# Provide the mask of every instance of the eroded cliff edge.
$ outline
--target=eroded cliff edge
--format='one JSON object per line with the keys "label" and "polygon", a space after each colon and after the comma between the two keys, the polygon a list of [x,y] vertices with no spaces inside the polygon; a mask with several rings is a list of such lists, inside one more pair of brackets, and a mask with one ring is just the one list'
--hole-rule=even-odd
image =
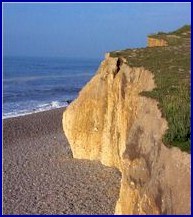
{"label": "eroded cliff edge", "polygon": [[122,173],[120,196],[115,209],[115,214],[184,214],[190,213],[190,155],[181,151],[176,148],[169,149],[162,144],[162,137],[167,127],[167,122],[162,117],[155,100],[141,96],[141,91],[150,91],[155,87],[153,74],[142,67],[129,67],[124,58],[113,58],[108,56],[102,63],[93,79],[81,90],[78,97],[66,110],[63,115],[63,125],[64,131],[70,143],[74,158],[83,159],[97,160],[101,161],[104,165],[117,167]]}

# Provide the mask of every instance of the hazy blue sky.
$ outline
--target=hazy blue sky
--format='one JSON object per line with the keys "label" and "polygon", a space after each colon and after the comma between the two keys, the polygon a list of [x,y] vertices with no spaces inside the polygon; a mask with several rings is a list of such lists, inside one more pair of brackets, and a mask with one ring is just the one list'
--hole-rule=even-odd
{"label": "hazy blue sky", "polygon": [[76,57],[98,57],[102,58],[107,51],[146,46],[146,38],[148,34],[160,31],[171,31],[185,24],[190,24],[191,20],[191,7],[190,3],[181,4],[177,3],[101,3],[103,4],[95,3],[90,4],[84,3],[40,4],[24,3],[3,3],[3,37],[4,55],[13,56],[53,56]]}

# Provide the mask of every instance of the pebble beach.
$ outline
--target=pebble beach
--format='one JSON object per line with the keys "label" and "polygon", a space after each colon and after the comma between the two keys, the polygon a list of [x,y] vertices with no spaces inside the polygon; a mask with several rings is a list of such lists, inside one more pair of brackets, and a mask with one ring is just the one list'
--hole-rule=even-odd
{"label": "pebble beach", "polygon": [[62,125],[62,115],[65,108],[61,108],[52,110],[41,112],[20,117],[10,118],[3,120],[3,214],[114,214],[115,208],[119,195],[120,184],[121,176],[118,170],[114,168],[107,167],[96,161],[81,160],[73,159],[69,144],[63,132]]}

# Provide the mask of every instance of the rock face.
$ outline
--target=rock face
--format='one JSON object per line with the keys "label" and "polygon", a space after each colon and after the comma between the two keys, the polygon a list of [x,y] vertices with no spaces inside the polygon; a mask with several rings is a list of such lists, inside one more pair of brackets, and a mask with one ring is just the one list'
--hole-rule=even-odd
{"label": "rock face", "polygon": [[143,68],[130,68],[124,58],[113,58],[106,54],[106,59],[103,61],[96,74],[92,79],[80,92],[78,98],[69,105],[63,115],[63,128],[71,146],[74,158],[82,159],[99,160],[105,165],[119,168],[122,174],[120,196],[116,206],[115,213],[120,214],[184,214],[190,213],[190,155],[183,153],[176,148],[168,149],[162,143],[162,136],[167,128],[167,124],[157,106],[157,101],[144,97],[139,94],[143,91],[150,91],[155,87],[153,77],[151,73]]}
{"label": "rock face", "polygon": [[167,46],[168,44],[165,40],[161,39],[154,38],[148,37],[148,47],[155,47],[159,46],[157,47],[163,46]]}

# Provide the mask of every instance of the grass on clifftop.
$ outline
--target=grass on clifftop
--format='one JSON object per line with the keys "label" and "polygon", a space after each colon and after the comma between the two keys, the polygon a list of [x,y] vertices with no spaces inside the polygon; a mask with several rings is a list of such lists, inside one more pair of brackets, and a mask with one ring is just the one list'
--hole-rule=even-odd
{"label": "grass on clifftop", "polygon": [[173,32],[167,33],[159,33],[155,35],[151,35],[151,37],[164,39],[168,42],[168,46],[164,47],[156,47],[137,49],[129,49],[110,53],[110,57],[122,57],[126,58],[129,66],[134,67],[143,67],[151,71],[154,75],[155,82],[157,87],[152,92],[142,92],[143,95],[154,98],[159,102],[159,106],[163,115],[167,120],[169,129],[167,131],[164,136],[163,141],[167,146],[177,146],[183,151],[190,152],[190,115],[190,63],[190,35],[191,27],[187,25]]}

